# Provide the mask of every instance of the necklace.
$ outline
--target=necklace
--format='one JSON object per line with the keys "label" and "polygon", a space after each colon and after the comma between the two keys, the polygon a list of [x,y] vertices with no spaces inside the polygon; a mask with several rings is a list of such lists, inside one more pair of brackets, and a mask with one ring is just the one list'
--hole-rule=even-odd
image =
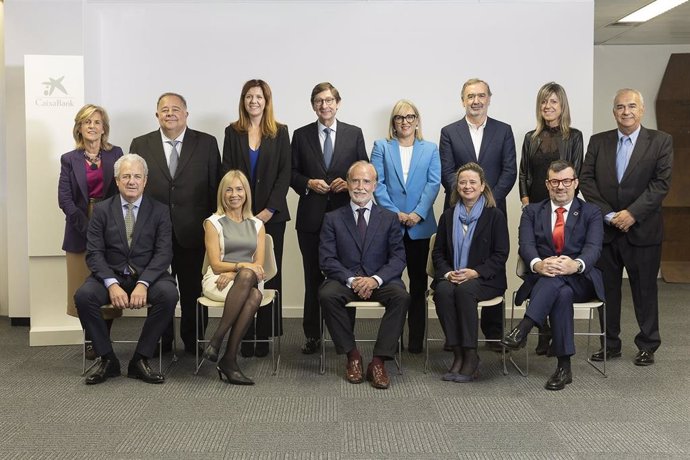
{"label": "necklace", "polygon": [[95,170],[99,169],[98,168],[98,163],[100,162],[101,156],[101,152],[99,151],[97,155],[94,157],[89,156],[87,152],[85,150],[84,152],[84,157],[89,164],[90,169]]}

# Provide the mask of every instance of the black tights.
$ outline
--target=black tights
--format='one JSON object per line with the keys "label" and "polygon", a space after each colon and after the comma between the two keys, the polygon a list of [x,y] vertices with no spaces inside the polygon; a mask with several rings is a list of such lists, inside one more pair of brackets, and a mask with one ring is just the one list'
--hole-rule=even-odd
{"label": "black tights", "polygon": [[219,349],[226,334],[230,330],[226,350],[219,363],[225,368],[237,369],[236,357],[242,338],[252,321],[260,305],[263,296],[257,287],[257,277],[252,270],[244,268],[238,272],[225,300],[223,314],[219,325],[209,343],[215,348]]}
{"label": "black tights", "polygon": [[476,347],[472,348],[456,346],[453,346],[454,360],[449,372],[458,373],[465,375],[473,375],[479,363],[479,359]]}

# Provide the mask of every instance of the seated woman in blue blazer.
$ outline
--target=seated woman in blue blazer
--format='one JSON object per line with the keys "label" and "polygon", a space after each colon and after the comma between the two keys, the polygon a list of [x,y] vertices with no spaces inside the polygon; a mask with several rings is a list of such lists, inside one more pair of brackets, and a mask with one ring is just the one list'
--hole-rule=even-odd
{"label": "seated woman in blue blazer", "polygon": [[403,231],[408,275],[410,282],[411,303],[408,312],[408,323],[409,335],[408,350],[412,353],[422,353],[423,347],[425,320],[424,315],[425,293],[427,286],[426,261],[428,256],[430,237],[436,232],[436,221],[433,209],[433,205],[440,188],[440,159],[437,144],[423,140],[420,113],[412,101],[400,100],[393,107],[389,122],[388,138],[375,141],[370,160],[377,172],[378,182],[374,195],[378,204],[387,209],[397,213]]}
{"label": "seated woman in blue blazer", "polygon": [[454,359],[452,366],[441,379],[460,383],[469,382],[478,377],[479,359],[477,351],[478,335],[478,302],[503,295],[507,287],[505,266],[509,252],[509,233],[505,216],[496,206],[495,200],[485,177],[483,169],[477,163],[467,163],[458,169],[455,189],[451,196],[450,207],[441,216],[432,255],[435,272],[435,278],[433,282],[436,310],[446,336],[446,343],[452,348]]}

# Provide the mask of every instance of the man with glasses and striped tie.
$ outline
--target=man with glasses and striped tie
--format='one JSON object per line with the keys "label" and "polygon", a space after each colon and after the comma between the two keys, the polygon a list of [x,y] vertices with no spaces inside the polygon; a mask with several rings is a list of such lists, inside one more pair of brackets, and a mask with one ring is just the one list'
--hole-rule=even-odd
{"label": "man with glasses and striped tie", "polygon": [[546,185],[550,198],[537,203],[531,203],[523,210],[519,230],[519,255],[529,269],[516,295],[516,305],[520,305],[526,298],[530,299],[524,318],[501,342],[507,348],[515,350],[525,346],[529,332],[536,325],[542,325],[548,315],[551,323],[553,351],[558,360],[556,370],[544,385],[547,390],[560,390],[572,381],[570,357],[575,354],[573,302],[588,301],[595,297],[604,299],[604,289],[601,272],[595,266],[600,256],[603,239],[603,224],[601,212],[598,207],[575,197],[578,181],[573,165],[565,160],[556,160],[548,167]]}

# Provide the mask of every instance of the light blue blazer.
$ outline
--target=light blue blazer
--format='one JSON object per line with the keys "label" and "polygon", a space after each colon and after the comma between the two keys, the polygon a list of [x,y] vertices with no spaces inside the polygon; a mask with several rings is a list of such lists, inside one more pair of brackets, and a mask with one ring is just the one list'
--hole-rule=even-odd
{"label": "light blue blazer", "polygon": [[433,205],[439,191],[441,176],[441,167],[438,146],[432,142],[415,140],[413,147],[413,152],[407,181],[404,180],[398,140],[376,140],[371,156],[371,162],[377,171],[378,183],[374,193],[375,199],[379,205],[391,211],[409,213],[414,212],[420,216],[422,220],[416,225],[410,228],[405,226],[411,239],[416,240],[429,238],[436,232],[437,224],[433,209]]}

